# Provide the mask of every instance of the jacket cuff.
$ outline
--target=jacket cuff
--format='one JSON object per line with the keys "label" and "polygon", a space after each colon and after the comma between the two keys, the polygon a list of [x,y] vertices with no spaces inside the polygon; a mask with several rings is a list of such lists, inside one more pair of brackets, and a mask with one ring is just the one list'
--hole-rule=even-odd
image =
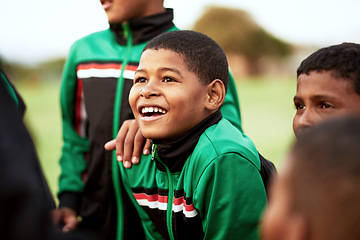
{"label": "jacket cuff", "polygon": [[59,196],[59,208],[62,207],[68,207],[73,209],[79,212],[81,197],[81,193],[75,192],[62,192]]}

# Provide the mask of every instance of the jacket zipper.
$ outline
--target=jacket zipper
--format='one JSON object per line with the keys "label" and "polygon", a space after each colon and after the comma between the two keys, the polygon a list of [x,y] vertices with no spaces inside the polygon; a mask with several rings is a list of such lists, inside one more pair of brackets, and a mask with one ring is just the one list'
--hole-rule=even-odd
{"label": "jacket zipper", "polygon": [[[128,59],[131,51],[132,45],[132,36],[130,28],[129,23],[122,24],[124,31],[124,36],[127,40],[126,54],[122,64],[122,67],[120,75],[117,81],[115,95],[113,121],[113,138],[116,138],[119,128],[120,111],[122,95],[124,78],[123,75],[125,68],[128,63],[129,59]],[[119,164],[116,155],[116,151],[112,151],[112,170],[113,182],[115,193],[117,208],[117,228],[116,239],[121,240],[123,237],[122,233],[123,233],[124,224],[123,208],[122,199],[120,187]]]}
{"label": "jacket zipper", "polygon": [[[170,239],[173,240],[175,239],[173,234],[172,221],[172,209],[174,196],[173,177],[168,167],[159,159],[158,160],[165,168],[167,173],[168,181],[168,200],[167,205],[166,216],[167,228]],[[151,160],[154,160],[157,147],[157,145],[153,143],[152,150]]]}

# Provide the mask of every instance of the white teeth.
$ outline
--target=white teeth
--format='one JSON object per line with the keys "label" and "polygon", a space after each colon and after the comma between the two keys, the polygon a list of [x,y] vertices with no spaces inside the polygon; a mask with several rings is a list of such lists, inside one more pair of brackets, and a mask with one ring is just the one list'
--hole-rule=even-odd
{"label": "white teeth", "polygon": [[141,113],[155,113],[159,112],[165,114],[167,111],[161,108],[157,107],[144,107],[141,109]]}

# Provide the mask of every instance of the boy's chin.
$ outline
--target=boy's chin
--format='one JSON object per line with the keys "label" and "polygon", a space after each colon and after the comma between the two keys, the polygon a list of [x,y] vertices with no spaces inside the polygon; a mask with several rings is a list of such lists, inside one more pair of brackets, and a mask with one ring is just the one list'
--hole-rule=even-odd
{"label": "boy's chin", "polygon": [[161,134],[158,132],[144,132],[142,131],[143,136],[147,139],[149,139],[161,142],[168,142],[173,140],[175,139],[170,136],[165,134]]}
{"label": "boy's chin", "polygon": [[157,140],[161,140],[165,137],[160,134],[155,132],[143,131],[142,129],[142,133],[143,135],[146,139]]}

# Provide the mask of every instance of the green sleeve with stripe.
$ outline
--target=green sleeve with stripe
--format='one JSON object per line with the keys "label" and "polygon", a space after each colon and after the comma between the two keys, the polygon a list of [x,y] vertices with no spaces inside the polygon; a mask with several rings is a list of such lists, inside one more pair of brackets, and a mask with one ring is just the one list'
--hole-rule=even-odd
{"label": "green sleeve with stripe", "polygon": [[80,136],[77,132],[74,126],[75,110],[75,99],[77,79],[76,74],[76,54],[73,50],[76,46],[76,42],[72,47],[68,58],[65,64],[62,80],[60,99],[62,115],[63,135],[63,140],[64,142],[62,150],[62,154],[60,159],[61,173],[59,180],[59,194],[64,191],[77,192],[81,192],[83,188],[82,174],[86,167],[85,155],[89,150],[89,144],[88,139]]}

